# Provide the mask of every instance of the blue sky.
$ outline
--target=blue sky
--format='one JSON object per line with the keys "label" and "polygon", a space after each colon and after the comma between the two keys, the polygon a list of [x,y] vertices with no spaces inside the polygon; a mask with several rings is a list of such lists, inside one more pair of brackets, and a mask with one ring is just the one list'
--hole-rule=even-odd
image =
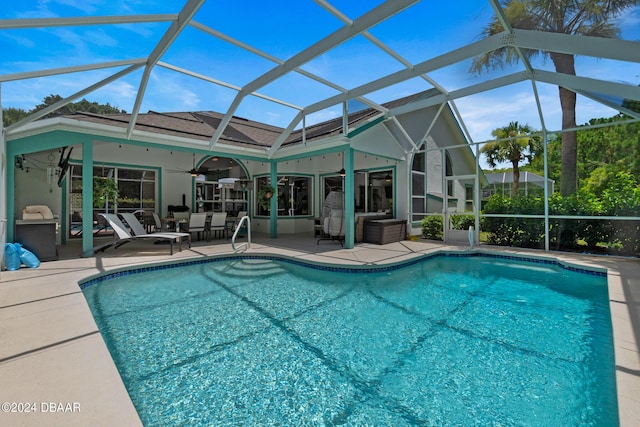
{"label": "blue sky", "polygon": [[[0,30],[0,75],[83,64],[146,57],[168,26],[167,22],[138,24]],[[207,0],[194,20],[281,60],[287,59],[341,27],[341,22],[311,0],[238,1],[217,1]],[[477,40],[493,12],[488,2],[481,0],[465,0],[453,2],[422,1],[371,29],[370,33],[411,63],[417,63]],[[162,61],[238,86],[246,84],[277,65],[189,26],[164,55]],[[523,83],[455,101],[475,142],[490,139],[491,130],[514,120],[540,128],[530,83]],[[204,82],[164,68],[156,67],[152,73],[140,111],[225,111],[235,96],[234,90]],[[361,35],[303,65],[303,69],[348,89],[402,69],[403,65],[374,46]],[[162,14],[179,12],[185,2],[174,0],[3,0],[0,19],[23,18],[71,17],[93,15]],[[31,109],[49,94],[69,95],[121,69],[111,69],[2,83],[2,106]],[[260,89],[260,93],[302,107],[336,94],[335,90],[294,72]],[[640,65],[588,58],[577,58],[577,75],[640,84]],[[85,97],[92,101],[105,102],[131,112],[142,74],[139,70]],[[242,104],[236,115],[286,127],[297,110],[250,96]],[[468,74],[469,62],[453,65],[428,75],[449,91],[518,70],[522,67],[475,76]],[[384,102],[430,88],[426,80],[416,78],[367,96],[375,102]],[[547,129],[560,129],[557,87],[539,85]],[[333,0],[328,2],[349,18],[355,19],[382,1]],[[619,18],[622,39],[640,41],[640,11],[637,7]],[[591,117],[611,117],[616,111],[579,97],[578,122],[583,124]],[[336,107],[316,113],[308,121],[318,121],[333,117],[341,111]],[[550,61],[538,61],[533,65],[542,69],[553,69]]]}

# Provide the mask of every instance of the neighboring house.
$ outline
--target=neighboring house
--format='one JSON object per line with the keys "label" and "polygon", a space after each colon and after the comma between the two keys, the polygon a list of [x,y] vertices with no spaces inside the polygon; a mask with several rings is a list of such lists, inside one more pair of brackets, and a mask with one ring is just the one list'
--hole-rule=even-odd
{"label": "neighboring house", "polygon": [[[438,92],[426,91],[378,106],[351,110],[345,104],[343,116],[296,130],[288,130],[237,117],[233,118],[218,140],[211,139],[224,115],[211,112],[146,113],[138,115],[133,128],[129,129],[131,118],[128,114],[103,115],[80,113],[35,121],[6,134],[8,162],[7,198],[8,220],[8,242],[12,239],[13,225],[26,205],[47,205],[61,218],[62,242],[75,236],[83,238],[83,251],[88,252],[93,246],[93,235],[80,230],[94,227],[93,214],[106,210],[119,212],[154,211],[162,215],[177,207],[192,210],[225,211],[234,216],[239,211],[249,211],[254,231],[270,233],[313,233],[313,218],[320,215],[323,200],[331,189],[345,192],[345,218],[350,219],[345,230],[347,248],[353,246],[353,222],[357,212],[383,212],[409,221],[416,234],[424,214],[442,211],[442,194],[447,194],[450,208],[458,211],[473,210],[476,160],[450,108],[439,110],[439,106],[422,107],[420,103]],[[94,204],[91,191],[93,176],[116,179],[120,193],[119,205],[103,201]],[[258,199],[266,185],[277,186],[277,213],[263,207]],[[60,177],[58,164],[71,151],[68,170]]]}
{"label": "neighboring house", "polygon": [[[513,172],[506,172],[502,173],[485,173],[488,184],[482,188],[482,199],[485,200],[495,194],[503,194],[509,196],[513,196]],[[538,175],[527,171],[520,173],[519,186],[519,195],[528,196],[544,196],[544,185],[545,181],[544,177]],[[548,194],[551,195],[554,191],[555,180],[547,179],[547,186]]]}

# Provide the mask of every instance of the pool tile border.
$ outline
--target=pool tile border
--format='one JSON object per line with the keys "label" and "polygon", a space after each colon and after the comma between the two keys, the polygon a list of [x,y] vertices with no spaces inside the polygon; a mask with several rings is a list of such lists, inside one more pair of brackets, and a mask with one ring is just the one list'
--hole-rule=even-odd
{"label": "pool tile border", "polygon": [[361,274],[367,273],[390,272],[419,263],[431,258],[446,257],[464,257],[469,258],[480,257],[509,260],[539,264],[553,265],[569,271],[606,278],[607,274],[606,269],[580,267],[548,257],[537,257],[505,254],[485,251],[440,251],[424,255],[412,259],[385,265],[347,266],[338,266],[308,261],[302,261],[298,259],[279,255],[251,255],[247,254],[227,255],[216,255],[204,258],[191,260],[161,263],[139,267],[124,268],[89,277],[78,282],[81,290],[93,285],[112,279],[145,272],[225,261],[244,260],[251,259],[256,260],[279,261],[324,271]]}

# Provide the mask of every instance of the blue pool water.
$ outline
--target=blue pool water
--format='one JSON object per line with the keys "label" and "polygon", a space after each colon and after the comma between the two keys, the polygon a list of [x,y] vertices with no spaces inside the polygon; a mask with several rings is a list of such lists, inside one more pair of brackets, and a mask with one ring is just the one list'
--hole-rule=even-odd
{"label": "blue pool water", "polygon": [[278,259],[234,259],[143,272],[91,283],[82,290],[144,425],[346,425],[407,426],[412,425],[605,426],[618,425],[612,335],[605,277],[566,270],[554,264],[519,262],[503,258],[438,256],[390,271],[359,273],[321,270]]}

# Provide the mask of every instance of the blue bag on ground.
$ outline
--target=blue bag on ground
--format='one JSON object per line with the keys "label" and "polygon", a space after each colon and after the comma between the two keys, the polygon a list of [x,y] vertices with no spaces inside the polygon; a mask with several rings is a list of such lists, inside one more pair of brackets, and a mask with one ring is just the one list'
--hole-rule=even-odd
{"label": "blue bag on ground", "polygon": [[20,256],[19,256],[17,248],[15,247],[13,243],[5,243],[5,263],[7,270],[12,271],[19,270],[21,266]]}
{"label": "blue bag on ground", "polygon": [[28,267],[31,268],[36,268],[40,266],[40,261],[35,254],[28,250],[23,248],[20,243],[13,243],[19,256],[20,261]]}

